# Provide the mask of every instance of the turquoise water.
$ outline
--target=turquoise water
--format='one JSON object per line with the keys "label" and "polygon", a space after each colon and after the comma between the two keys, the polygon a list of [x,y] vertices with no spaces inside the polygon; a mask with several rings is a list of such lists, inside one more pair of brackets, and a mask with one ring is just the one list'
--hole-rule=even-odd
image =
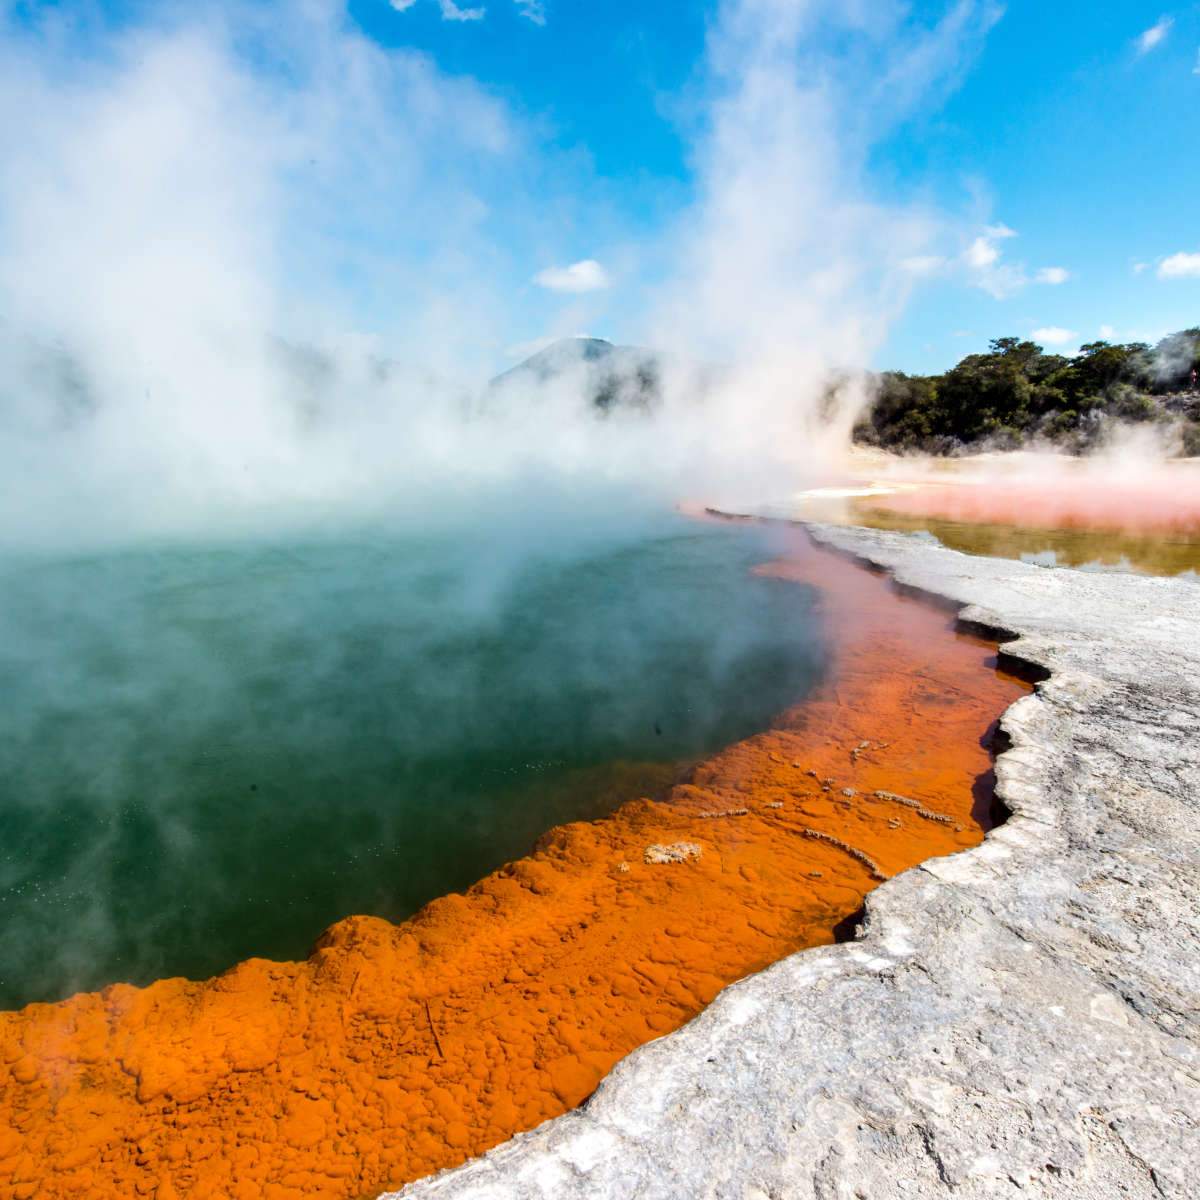
{"label": "turquoise water", "polygon": [[7,559],[0,571],[0,1008],[172,973],[204,978],[250,955],[302,958],[324,926],[354,912],[401,919],[434,896],[461,888],[518,855],[554,824],[602,815],[626,799],[664,790],[690,761],[760,728],[811,688],[822,662],[807,590],[747,573],[775,552],[771,530],[701,525],[673,516],[573,541],[528,530],[519,538],[443,532],[436,538],[379,533],[236,545],[172,547],[51,560]]}

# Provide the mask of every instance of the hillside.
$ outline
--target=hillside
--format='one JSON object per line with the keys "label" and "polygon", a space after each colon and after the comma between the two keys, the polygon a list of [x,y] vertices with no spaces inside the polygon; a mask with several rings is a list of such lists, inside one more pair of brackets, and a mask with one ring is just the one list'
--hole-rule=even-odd
{"label": "hillside", "polygon": [[1143,343],[1113,344],[1101,341],[1085,344],[1075,356],[1048,354],[1035,342],[1009,337],[992,340],[988,353],[969,355],[944,374],[925,376],[886,371],[876,377],[875,398],[854,430],[855,441],[894,450],[946,454],[978,449],[1013,449],[1043,442],[1073,453],[1085,453],[1103,443],[1119,425],[1158,426],[1179,454],[1200,456],[1200,392],[1195,381],[1200,367],[1200,327],[1168,335],[1153,347]]}
{"label": "hillside", "polygon": [[620,404],[649,409],[656,403],[660,394],[661,358],[655,352],[641,348],[615,345],[602,339],[578,337],[560,339],[489,382],[488,391],[493,395],[516,394],[535,394],[564,386],[579,387],[590,404],[603,413]]}

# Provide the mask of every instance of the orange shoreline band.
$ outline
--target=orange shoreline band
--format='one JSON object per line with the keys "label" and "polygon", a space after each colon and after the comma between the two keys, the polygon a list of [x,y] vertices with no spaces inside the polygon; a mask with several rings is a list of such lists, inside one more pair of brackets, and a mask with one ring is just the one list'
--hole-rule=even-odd
{"label": "orange shoreline band", "polygon": [[364,1197],[463,1161],[582,1102],[616,1061],[644,1042],[680,1027],[727,985],[802,947],[830,942],[877,882],[926,859],[978,844],[991,764],[984,734],[1027,685],[997,668],[993,643],[951,632],[947,614],[893,590],[886,580],[811,545],[797,532],[794,554],[759,570],[781,579],[813,583],[831,642],[832,665],[823,685],[769,730],[707,759],[665,802],[633,801],[603,820],[555,828],[534,851],[459,894],[438,899],[401,926],[359,915],[331,926],[304,963],[250,960],[205,983],[170,978],[141,989],[123,985],[0,1016],[0,1200],[135,1197],[287,1200]]}

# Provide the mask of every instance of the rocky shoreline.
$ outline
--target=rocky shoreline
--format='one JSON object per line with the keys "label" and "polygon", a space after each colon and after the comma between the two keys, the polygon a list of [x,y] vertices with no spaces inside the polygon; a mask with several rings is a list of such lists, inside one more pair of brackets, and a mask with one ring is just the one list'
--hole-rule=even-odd
{"label": "rocky shoreline", "polygon": [[816,540],[892,573],[897,582],[961,606],[963,621],[1004,632],[1004,653],[1050,677],[1006,712],[1002,725],[1012,745],[997,760],[997,793],[1012,815],[977,848],[911,869],[871,892],[857,941],[800,952],[725,991],[691,1024],[634,1052],[613,1071],[588,1104],[457,1169],[403,1188],[403,1198],[732,1197],[855,1200],[919,1196],[1188,1197],[1200,1164],[1200,600],[1194,582],[1044,568],[1006,560],[968,557],[908,535],[814,525]]}

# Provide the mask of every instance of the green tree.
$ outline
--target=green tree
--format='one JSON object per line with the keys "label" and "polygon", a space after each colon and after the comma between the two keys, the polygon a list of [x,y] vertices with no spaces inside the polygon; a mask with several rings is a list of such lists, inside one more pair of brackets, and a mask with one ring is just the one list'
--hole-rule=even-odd
{"label": "green tree", "polygon": [[[975,443],[985,438],[1014,446],[1033,434],[1081,449],[1103,434],[1106,418],[1127,422],[1165,419],[1165,408],[1152,396],[1189,388],[1192,370],[1200,371],[1200,327],[1171,334],[1152,349],[1144,343],[1114,344],[1104,341],[1086,343],[1075,356],[1048,355],[1033,341],[1009,336],[992,340],[987,353],[969,355],[942,376],[918,376],[889,371],[878,377],[875,402],[856,428],[856,437],[885,446],[943,451],[954,445]],[[1185,431],[1187,445],[1195,447],[1195,425]]]}
{"label": "green tree", "polygon": [[998,338],[991,343],[991,353],[968,356],[944,376],[939,391],[939,399],[952,435],[967,442],[998,433],[1021,432],[1030,424],[1034,391],[1028,370],[1041,357],[1041,348],[1034,343],[1013,338]]}
{"label": "green tree", "polygon": [[936,377],[910,376],[900,372],[885,372],[878,378],[876,396],[867,416],[856,429],[856,438],[876,444],[904,449],[928,448],[931,439],[945,434],[945,422],[938,403],[938,381]]}

